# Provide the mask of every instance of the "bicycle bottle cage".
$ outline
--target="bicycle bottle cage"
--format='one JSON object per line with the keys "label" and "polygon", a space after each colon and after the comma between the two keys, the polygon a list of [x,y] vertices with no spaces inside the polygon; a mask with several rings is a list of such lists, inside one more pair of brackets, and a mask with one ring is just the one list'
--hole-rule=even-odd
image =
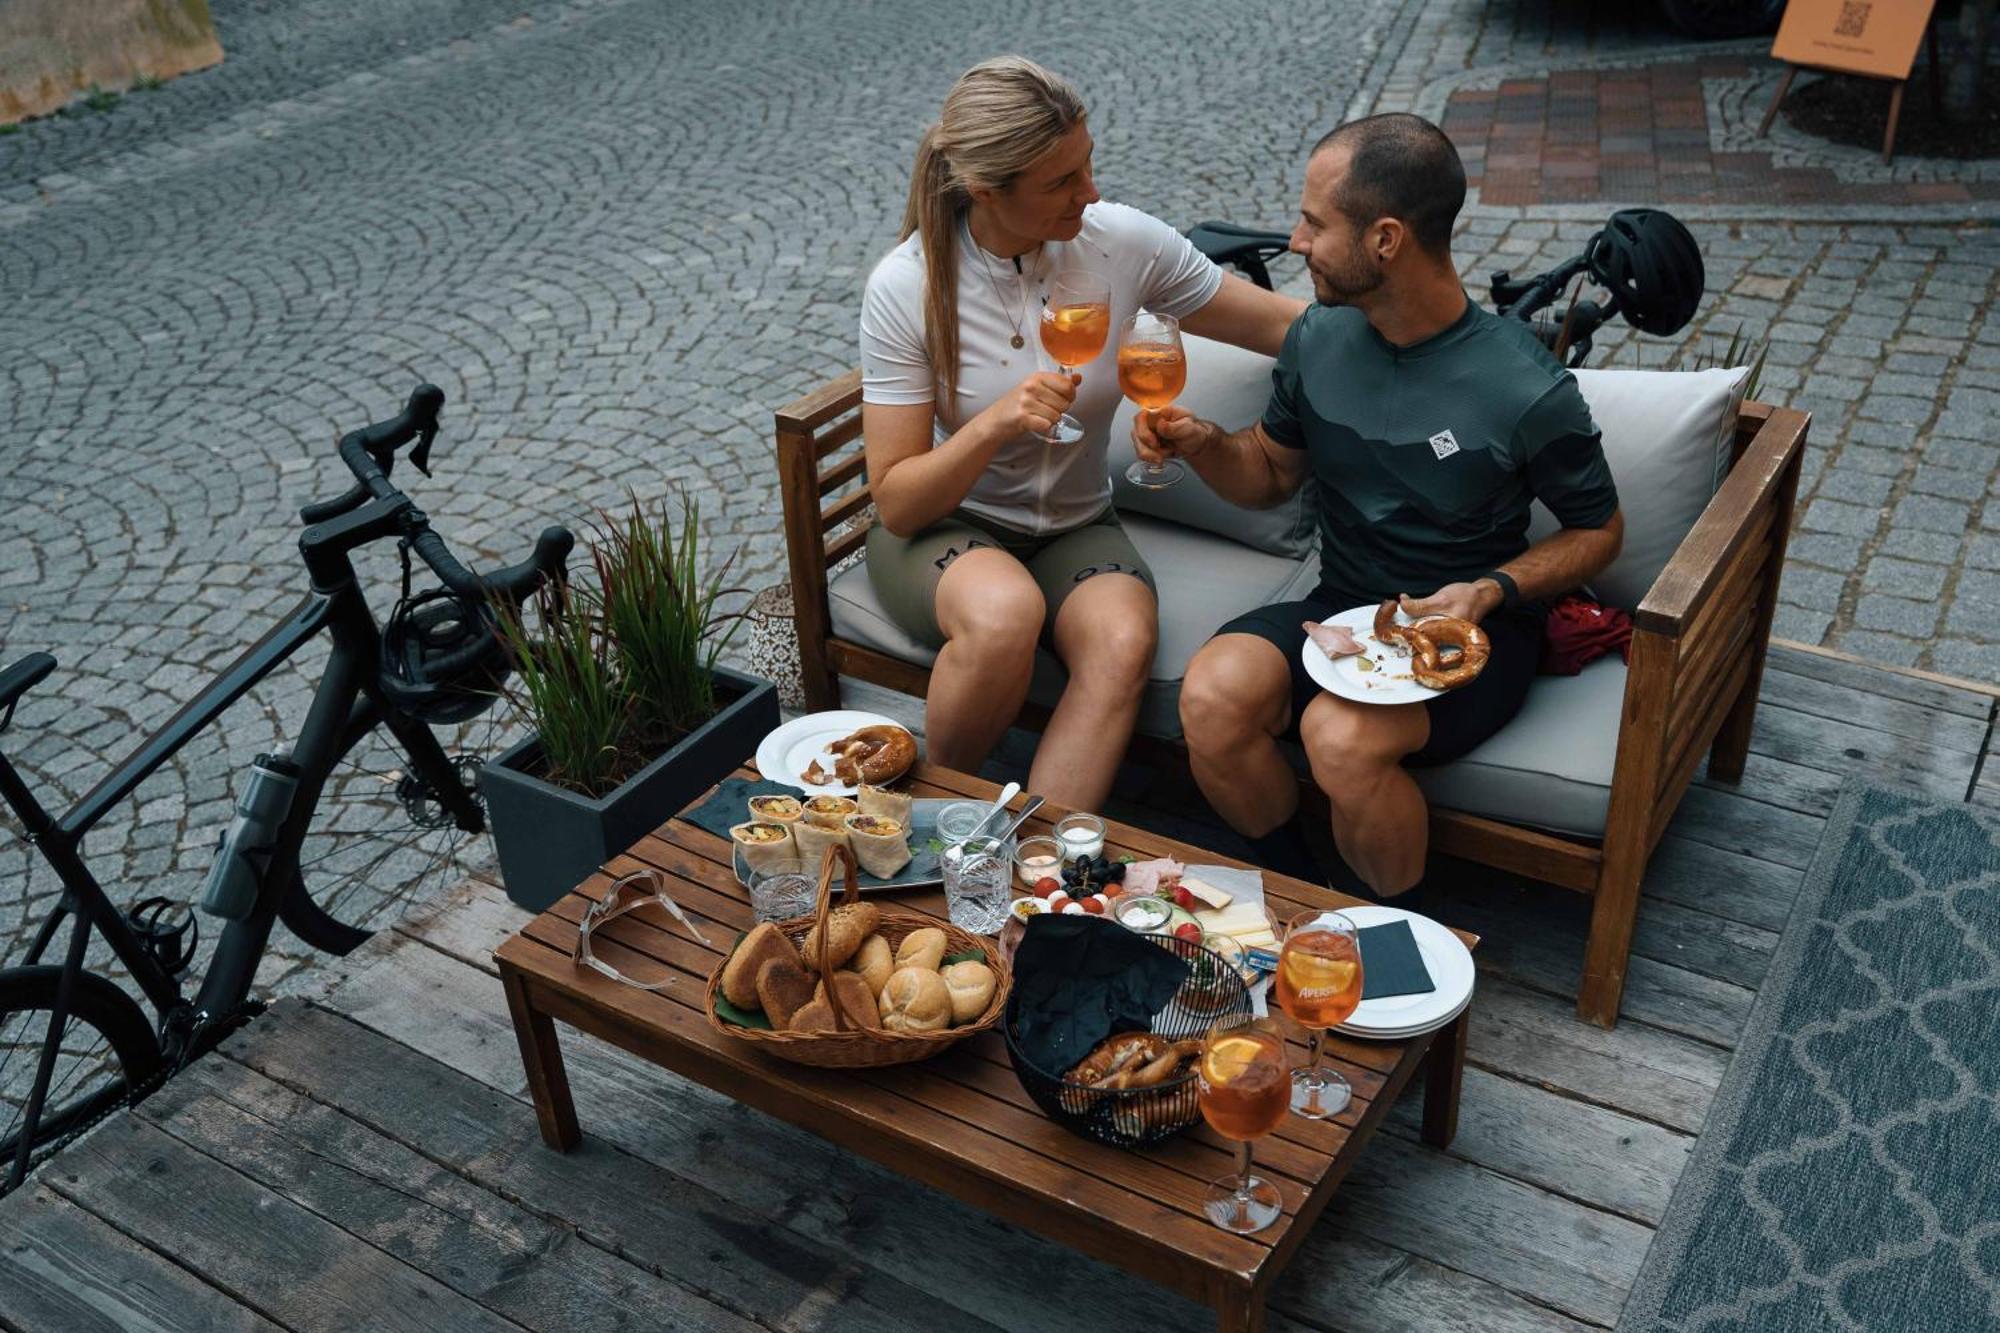
{"label": "bicycle bottle cage", "polygon": [[[136,902],[123,911],[126,923],[146,950],[168,974],[178,976],[192,963],[199,944],[199,926],[195,915],[185,904],[156,895]],[[170,924],[164,919],[169,912],[182,913],[179,924]]]}

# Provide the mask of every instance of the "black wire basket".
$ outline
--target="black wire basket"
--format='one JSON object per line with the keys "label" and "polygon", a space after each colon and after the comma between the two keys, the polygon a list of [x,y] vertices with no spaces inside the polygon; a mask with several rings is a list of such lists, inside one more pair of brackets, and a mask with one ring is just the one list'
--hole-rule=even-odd
{"label": "black wire basket", "polygon": [[[1122,1090],[1098,1089],[1064,1081],[1061,1071],[1045,1071],[1030,1063],[1017,1044],[1019,991],[1009,999],[1002,1027],[1015,1073],[1027,1094],[1046,1115],[1075,1134],[1128,1150],[1156,1144],[1194,1125],[1200,1118],[1196,1059],[1188,1061],[1181,1073],[1155,1086]],[[1190,965],[1190,975],[1166,1006],[1152,1016],[1150,1031],[1170,1041],[1200,1040],[1214,1023],[1232,1015],[1251,1015],[1249,988],[1235,965],[1198,943],[1169,936],[1151,936],[1154,942]]]}

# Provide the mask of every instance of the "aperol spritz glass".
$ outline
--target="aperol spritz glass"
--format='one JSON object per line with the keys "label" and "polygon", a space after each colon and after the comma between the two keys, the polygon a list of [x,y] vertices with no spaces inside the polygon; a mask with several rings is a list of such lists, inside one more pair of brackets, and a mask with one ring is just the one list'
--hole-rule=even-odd
{"label": "aperol spritz glass", "polygon": [[[1144,411],[1156,411],[1171,405],[1186,386],[1187,364],[1178,321],[1172,317],[1139,310],[1122,327],[1117,360],[1120,391]],[[1168,460],[1156,466],[1137,460],[1126,471],[1126,479],[1135,485],[1150,489],[1164,488],[1181,480],[1185,470],[1180,461]]]}
{"label": "aperol spritz glass", "polygon": [[[1107,280],[1087,270],[1060,271],[1043,308],[1039,328],[1041,344],[1065,375],[1097,358],[1103,352],[1110,335],[1110,286]],[[1050,444],[1073,444],[1083,437],[1083,428],[1074,416],[1065,412],[1042,438]]]}
{"label": "aperol spritz glass", "polygon": [[1323,1119],[1338,1115],[1351,1102],[1352,1086],[1338,1071],[1321,1065],[1321,1044],[1326,1030],[1348,1020],[1360,1003],[1363,981],[1357,931],[1351,920],[1335,912],[1305,912],[1293,917],[1286,927],[1274,991],[1283,1011],[1308,1031],[1309,1064],[1292,1072],[1291,1109],[1304,1118]]}
{"label": "aperol spritz glass", "polygon": [[1218,1228],[1242,1235],[1260,1231],[1276,1220],[1282,1210],[1282,1199],[1275,1185],[1252,1174],[1252,1141],[1275,1130],[1284,1119],[1290,1103],[1283,1033],[1275,1020],[1239,1014],[1219,1020],[1205,1035],[1198,1070],[1199,1107],[1214,1132],[1238,1143],[1237,1172],[1212,1183],[1204,1199],[1205,1212]]}

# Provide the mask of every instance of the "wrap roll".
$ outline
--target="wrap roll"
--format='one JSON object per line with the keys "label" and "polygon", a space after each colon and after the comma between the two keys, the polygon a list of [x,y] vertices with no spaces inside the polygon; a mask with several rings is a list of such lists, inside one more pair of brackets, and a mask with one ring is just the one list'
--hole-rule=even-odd
{"label": "wrap roll", "polygon": [[846,819],[845,828],[851,848],[861,869],[881,879],[892,878],[912,860],[906,825],[896,820],[879,815],[855,814]]}

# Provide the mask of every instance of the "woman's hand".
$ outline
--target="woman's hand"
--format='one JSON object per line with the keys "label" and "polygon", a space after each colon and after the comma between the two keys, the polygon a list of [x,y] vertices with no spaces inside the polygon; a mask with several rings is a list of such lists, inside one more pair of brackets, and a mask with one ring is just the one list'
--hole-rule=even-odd
{"label": "woman's hand", "polygon": [[1186,409],[1177,405],[1159,409],[1142,409],[1133,419],[1132,436],[1136,453],[1148,466],[1156,466],[1176,457],[1192,461],[1206,449],[1220,431],[1212,424],[1196,417]]}
{"label": "woman's hand", "polygon": [[1022,433],[1046,434],[1074,401],[1081,376],[1038,371],[1028,376],[980,414],[1007,438]]}

